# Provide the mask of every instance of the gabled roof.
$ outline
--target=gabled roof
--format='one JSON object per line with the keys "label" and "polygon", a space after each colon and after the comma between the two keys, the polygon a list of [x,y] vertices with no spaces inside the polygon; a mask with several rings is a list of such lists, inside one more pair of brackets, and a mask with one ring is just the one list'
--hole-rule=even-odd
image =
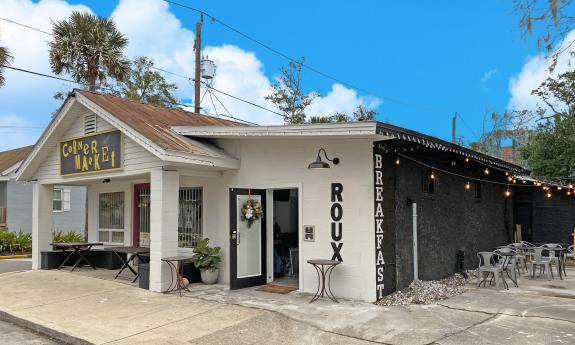
{"label": "gabled roof", "polygon": [[165,150],[171,150],[202,154],[206,153],[183,136],[174,133],[171,129],[172,126],[199,126],[197,127],[209,126],[242,127],[247,125],[241,123],[205,115],[193,113],[178,109],[168,108],[156,105],[147,104],[123,98],[86,91],[76,90],[77,93],[83,96],[136,131]]}
{"label": "gabled roof", "polygon": [[124,133],[124,135],[143,147],[168,165],[173,164],[192,164],[223,169],[239,169],[239,161],[224,151],[210,144],[180,135],[171,130],[171,125],[204,126],[246,126],[241,123],[175,109],[142,103],[109,95],[104,95],[93,92],[74,90],[64,102],[46,129],[41,135],[29,156],[22,164],[17,174],[17,180],[28,180],[32,178],[36,170],[47,155],[63,138],[67,130],[74,120],[90,111]]}
{"label": "gabled roof", "polygon": [[4,175],[2,173],[14,166],[26,159],[32,151],[34,147],[33,145],[19,148],[7,151],[0,152],[0,175]]}

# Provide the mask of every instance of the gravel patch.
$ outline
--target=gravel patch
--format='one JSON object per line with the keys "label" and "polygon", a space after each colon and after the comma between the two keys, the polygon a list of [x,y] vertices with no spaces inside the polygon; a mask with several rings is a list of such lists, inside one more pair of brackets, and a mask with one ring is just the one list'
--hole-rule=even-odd
{"label": "gravel patch", "polygon": [[466,278],[459,274],[439,280],[433,281],[419,281],[416,285],[413,281],[410,286],[402,290],[397,291],[383,298],[375,303],[376,305],[387,306],[414,304],[432,304],[437,301],[443,300],[460,294],[466,291],[464,286],[472,275],[470,275]]}

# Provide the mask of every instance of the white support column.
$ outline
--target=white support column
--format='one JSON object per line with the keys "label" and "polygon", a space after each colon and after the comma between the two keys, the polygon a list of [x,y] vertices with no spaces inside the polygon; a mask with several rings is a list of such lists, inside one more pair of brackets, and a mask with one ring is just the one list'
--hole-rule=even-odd
{"label": "white support column", "polygon": [[172,256],[177,255],[178,241],[178,213],[179,173],[176,171],[165,171],[161,169],[153,169],[150,174],[150,213],[150,291],[161,292],[168,288],[171,273],[169,266],[161,261],[162,257]]}
{"label": "white support column", "polygon": [[32,228],[32,269],[36,270],[41,268],[41,252],[51,250],[50,244],[53,236],[51,235],[53,222],[52,218],[53,204],[53,185],[40,184],[36,183],[33,186]]}

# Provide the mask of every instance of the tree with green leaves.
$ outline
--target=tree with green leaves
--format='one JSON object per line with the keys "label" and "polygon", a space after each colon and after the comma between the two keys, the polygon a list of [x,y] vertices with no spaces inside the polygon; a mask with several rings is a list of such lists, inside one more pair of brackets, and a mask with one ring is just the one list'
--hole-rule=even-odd
{"label": "tree with green leaves", "polygon": [[52,28],[53,42],[49,42],[49,58],[53,72],[59,75],[63,73],[70,74],[75,81],[86,85],[90,91],[95,91],[97,82],[103,82],[107,79],[125,80],[128,76],[130,69],[129,61],[123,55],[128,43],[128,39],[118,31],[114,22],[110,19],[84,12],[74,11],[68,19],[53,24]]}
{"label": "tree with green leaves", "polygon": [[176,84],[167,82],[163,75],[153,69],[155,64],[151,59],[144,57],[136,57],[130,65],[130,70],[126,79],[115,83],[114,85],[109,85],[108,88],[112,94],[118,96],[146,103],[160,105],[166,107],[176,107],[177,99],[175,93],[178,88]]}
{"label": "tree with green leaves", "polygon": [[520,147],[519,151],[522,157],[528,162],[528,166],[535,176],[549,180],[572,181],[575,177],[575,116],[569,116],[555,121],[549,119],[537,126],[530,138],[530,140]]}
{"label": "tree with green leaves", "polygon": [[328,123],[349,122],[370,121],[374,120],[377,113],[374,109],[368,109],[362,105],[358,105],[356,109],[353,111],[352,116],[350,116],[343,112],[337,112],[329,116],[313,116],[309,118],[309,123]]}
{"label": "tree with green leaves", "polygon": [[559,75],[558,77],[554,78],[549,77],[536,89],[532,91],[532,94],[538,96],[544,102],[548,109],[540,108],[539,111],[543,119],[550,118],[552,117],[558,119],[575,116],[575,71],[571,71]]}
{"label": "tree with green leaves", "polygon": [[287,67],[282,67],[280,76],[278,81],[271,84],[272,92],[264,98],[271,101],[283,114],[285,124],[301,124],[306,122],[306,116],[305,109],[312,104],[313,100],[317,97],[316,93],[305,94],[302,89],[301,82],[301,74],[302,66],[305,60],[302,57],[301,61],[290,61]]}
{"label": "tree with green leaves", "polygon": [[8,49],[8,48],[0,46],[0,87],[2,87],[5,83],[5,75],[4,77],[5,68],[1,66],[9,66],[13,58]]}

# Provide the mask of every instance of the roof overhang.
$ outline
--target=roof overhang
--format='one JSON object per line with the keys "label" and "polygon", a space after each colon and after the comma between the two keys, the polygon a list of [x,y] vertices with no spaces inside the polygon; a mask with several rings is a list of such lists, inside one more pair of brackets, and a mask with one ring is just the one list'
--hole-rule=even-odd
{"label": "roof overhang", "polygon": [[[90,100],[77,92],[68,97],[39,139],[30,155],[24,161],[15,176],[17,180],[26,181],[33,179],[35,172],[55,144],[60,142],[71,124],[78,116],[89,112],[93,112],[119,130],[127,137],[131,139],[162,161],[167,165],[174,164],[186,164],[204,167],[222,169],[237,169],[241,166],[239,160],[231,156],[224,151],[210,145],[197,143],[202,146],[209,155],[203,155],[186,152],[164,149],[147,138]],[[70,110],[76,106],[82,106],[82,109],[76,108],[75,116],[70,115]],[[184,140],[194,140],[188,138]]]}
{"label": "roof overhang", "polygon": [[377,132],[377,122],[373,121],[367,121],[363,122],[338,123],[318,124],[284,125],[264,126],[227,127],[213,126],[208,127],[192,126],[173,126],[172,129],[176,133],[190,137],[207,138],[253,139],[262,138],[365,138],[370,138],[382,140],[386,139],[386,137]]}

